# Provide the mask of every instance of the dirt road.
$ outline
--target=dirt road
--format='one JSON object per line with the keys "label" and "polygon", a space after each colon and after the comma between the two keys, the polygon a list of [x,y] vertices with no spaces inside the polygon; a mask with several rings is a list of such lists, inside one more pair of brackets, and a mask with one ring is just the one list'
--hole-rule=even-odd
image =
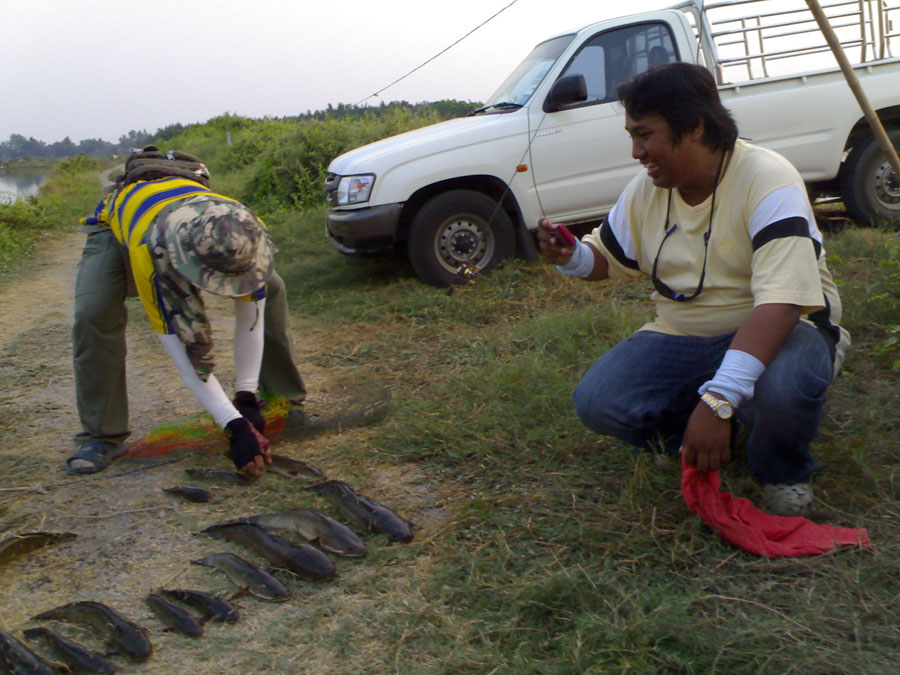
{"label": "dirt road", "polygon": [[[185,483],[185,467],[232,468],[220,455],[163,456],[148,460],[120,460],[96,476],[76,477],[65,475],[65,458],[73,447],[72,436],[79,429],[72,378],[70,337],[74,281],[85,235],[68,232],[42,244],[31,272],[0,290],[0,420],[0,537],[37,530],[74,532],[77,538],[0,567],[0,629],[20,634],[34,614],[74,600],[95,600],[111,605],[146,626],[157,649],[151,661],[136,667],[119,658],[118,665],[128,672],[238,672],[281,671],[256,665],[254,650],[234,651],[227,627],[211,627],[201,646],[186,648],[184,638],[166,633],[144,603],[145,594],[159,587],[190,587],[226,594],[234,590],[223,576],[189,562],[226,546],[195,534],[206,525],[285,506],[315,505],[327,509],[287,479],[266,475],[251,490],[237,486],[202,486],[216,493],[216,501],[201,505],[180,502],[159,489]],[[199,405],[177,376],[136,300],[130,300],[128,338],[128,380],[133,438],[139,438],[159,424],[199,411]],[[422,503],[421,476],[414,467],[367,467],[369,481],[394,486],[394,506],[416,518],[414,503]],[[362,442],[369,430],[361,429],[311,441],[277,444],[277,452],[310,461],[332,477],[344,477],[328,449],[342,437],[357,433]],[[259,631],[280,644],[283,637],[269,636],[265,623],[307,609],[249,601],[248,618],[239,623],[242,639]],[[228,391],[234,374],[229,370],[230,323],[213,304],[210,311],[216,345],[217,375]],[[294,334],[299,362],[311,393],[307,406],[313,409],[329,402],[329,379],[309,365],[312,355]],[[258,648],[270,656],[282,646],[266,645],[264,637]],[[357,565],[341,575],[376,573]],[[296,587],[299,594],[337,592]]]}

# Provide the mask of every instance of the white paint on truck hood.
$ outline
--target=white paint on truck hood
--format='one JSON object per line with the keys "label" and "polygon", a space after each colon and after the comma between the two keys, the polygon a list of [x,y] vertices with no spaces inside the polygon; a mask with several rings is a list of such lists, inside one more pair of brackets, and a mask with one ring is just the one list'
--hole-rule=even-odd
{"label": "white paint on truck hood", "polygon": [[[329,166],[328,171],[343,176],[358,173],[373,173],[377,175],[386,168],[391,169],[412,160],[451,150],[458,151],[462,148],[487,142],[495,142],[501,138],[522,133],[527,129],[526,108],[512,113],[484,114],[450,120],[389,137],[349,151],[335,158]],[[523,153],[527,147],[523,144]]]}

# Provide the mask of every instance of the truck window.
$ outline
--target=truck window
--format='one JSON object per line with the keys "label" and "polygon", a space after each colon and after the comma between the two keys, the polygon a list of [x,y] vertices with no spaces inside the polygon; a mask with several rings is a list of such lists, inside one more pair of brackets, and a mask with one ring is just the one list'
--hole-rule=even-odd
{"label": "truck window", "polygon": [[502,102],[508,102],[524,105],[561,54],[575,37],[570,34],[548,40],[538,45],[534,49],[517,67],[498,89],[491,95],[486,103],[490,105]]}
{"label": "truck window", "polygon": [[588,40],[572,58],[560,77],[579,74],[584,77],[587,88],[588,98],[580,106],[616,101],[616,85],[652,67],[679,60],[676,47],[668,25],[662,22],[649,22],[602,32]]}

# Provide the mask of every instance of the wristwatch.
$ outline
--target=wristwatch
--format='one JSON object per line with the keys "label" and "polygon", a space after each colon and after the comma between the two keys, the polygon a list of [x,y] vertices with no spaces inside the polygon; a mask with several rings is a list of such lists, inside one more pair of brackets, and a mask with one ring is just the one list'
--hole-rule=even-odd
{"label": "wristwatch", "polygon": [[726,400],[720,400],[708,392],[706,392],[701,395],[701,400],[710,407],[719,418],[725,420],[729,420],[733,414],[733,408],[730,402]]}

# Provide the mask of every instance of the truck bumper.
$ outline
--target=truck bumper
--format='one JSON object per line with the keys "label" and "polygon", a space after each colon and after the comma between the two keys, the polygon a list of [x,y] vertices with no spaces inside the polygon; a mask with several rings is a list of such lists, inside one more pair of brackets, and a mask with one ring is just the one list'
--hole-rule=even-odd
{"label": "truck bumper", "polygon": [[338,251],[350,255],[361,255],[377,253],[392,248],[398,239],[398,226],[403,204],[389,204],[375,207],[352,210],[329,209],[326,218],[326,234],[332,244]]}

